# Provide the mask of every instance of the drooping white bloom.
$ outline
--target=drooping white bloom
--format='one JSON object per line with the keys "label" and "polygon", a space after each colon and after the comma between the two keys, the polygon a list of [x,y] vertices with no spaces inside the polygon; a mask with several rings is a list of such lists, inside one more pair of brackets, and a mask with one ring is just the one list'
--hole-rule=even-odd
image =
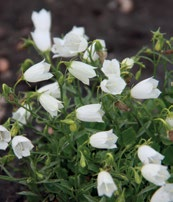
{"label": "drooping white bloom", "polygon": [[48,94],[54,97],[55,98],[60,98],[61,97],[60,88],[58,82],[55,82],[44,86],[37,90],[37,92],[42,93]]}
{"label": "drooping white bloom", "polygon": [[4,126],[0,125],[0,150],[6,150],[6,149],[8,146],[8,142],[10,142],[11,138],[11,134],[10,133]]}
{"label": "drooping white bloom", "polygon": [[124,89],[126,85],[126,82],[120,77],[111,76],[107,79],[104,79],[100,84],[100,86],[103,92],[104,92],[115,95],[120,94],[121,94]]}
{"label": "drooping white bloom", "polygon": [[149,78],[144,80],[140,82],[131,89],[131,95],[133,98],[140,99],[145,99],[156,98],[160,95],[161,91],[157,88],[158,84],[158,80],[154,79],[151,77]]}
{"label": "drooping white bloom", "polygon": [[158,189],[153,195],[150,201],[151,202],[173,202],[173,184],[169,183],[167,184],[166,184]]}
{"label": "drooping white bloom", "polygon": [[81,28],[74,27],[71,31],[66,34],[63,39],[59,38],[53,38],[54,44],[52,47],[52,52],[55,54],[54,57],[71,57],[75,56],[79,53],[85,51],[88,45],[88,43],[84,34],[84,28],[81,27]]}
{"label": "drooping white bloom", "polygon": [[17,158],[22,159],[20,158],[25,157],[30,156],[30,152],[34,146],[33,145],[29,139],[25,137],[20,135],[21,136],[15,136],[12,140],[12,146],[14,153],[17,157]]}
{"label": "drooping white bloom", "polygon": [[47,80],[51,78],[52,76],[53,78],[53,74],[52,74],[49,72],[50,68],[50,64],[46,63],[44,60],[32,66],[28,69],[25,71],[23,75],[25,80],[29,82],[37,82]]}
{"label": "drooping white bloom", "polygon": [[79,61],[72,61],[69,66],[68,69],[71,74],[78,79],[83,83],[87,85],[89,85],[89,79],[94,77],[96,76],[95,67],[92,66]]}
{"label": "drooping white bloom", "polygon": [[113,194],[117,189],[117,187],[113,180],[112,176],[106,171],[103,171],[99,172],[97,179],[97,187],[98,195],[101,196],[106,195],[104,196],[111,197]]}
{"label": "drooping white bloom", "polygon": [[50,49],[51,47],[51,36],[50,32],[51,24],[51,16],[50,12],[49,12],[44,9],[43,9],[39,12],[33,12],[31,18],[35,27],[35,28],[34,32],[31,32],[31,35],[38,49],[42,51],[46,51]]}
{"label": "drooping white bloom", "polygon": [[102,71],[108,78],[113,76],[116,77],[120,77],[120,65],[118,60],[114,59],[112,60],[104,60],[103,65],[103,67],[101,69]]}
{"label": "drooping white bloom", "polygon": [[117,141],[118,137],[114,134],[112,129],[108,131],[104,131],[93,134],[90,138],[89,141],[92,147],[103,149],[112,149],[117,148],[117,145],[115,144]]}
{"label": "drooping white bloom", "polygon": [[88,104],[90,105],[85,105],[81,107],[79,107],[76,111],[76,115],[79,120],[87,122],[104,122],[102,118],[104,114],[104,112],[101,108],[101,104]]}
{"label": "drooping white bloom", "polygon": [[147,164],[151,163],[156,164],[161,164],[161,162],[164,158],[164,156],[149,146],[147,145],[143,145],[139,147],[138,150],[138,157],[141,161],[143,164]]}
{"label": "drooping white bloom", "polygon": [[45,10],[46,9],[41,9],[39,12],[33,11],[31,17],[32,21],[34,25],[35,29],[43,30],[44,32],[44,30],[49,31],[51,27],[51,14],[50,12]]}
{"label": "drooping white bloom", "polygon": [[156,185],[160,186],[164,185],[170,176],[170,175],[167,169],[167,166],[165,166],[158,164],[146,164],[142,167],[141,171],[144,178],[150,182]]}
{"label": "drooping white bloom", "polygon": [[35,43],[35,44],[39,50],[43,51],[47,51],[47,50],[51,49],[51,35],[49,31],[45,31],[44,29],[44,31],[38,29],[34,30],[32,33],[31,31],[31,35]]}
{"label": "drooping white bloom", "polygon": [[134,64],[134,60],[131,58],[127,58],[123,59],[123,61],[121,62],[121,66],[124,67],[126,67],[126,69],[131,69],[132,68]]}
{"label": "drooping white bloom", "polygon": [[29,109],[29,106],[27,105],[24,106],[27,108],[21,107],[17,110],[17,111],[12,113],[12,118],[20,123],[24,124],[24,126],[27,122],[27,121],[29,118],[31,114],[27,109]]}
{"label": "drooping white bloom", "polygon": [[39,101],[43,108],[53,117],[58,115],[58,111],[62,108],[63,108],[63,106],[62,102],[58,100],[52,96],[46,93],[42,93],[39,97]]}
{"label": "drooping white bloom", "polygon": [[91,44],[93,45],[90,45],[84,53],[83,58],[89,62],[91,62],[91,58],[93,62],[94,60],[95,62],[98,58],[99,60],[99,56],[97,52],[95,47],[96,45],[97,40],[101,45],[102,47],[103,48],[99,51],[105,51],[106,47],[105,41],[101,39],[97,39]]}

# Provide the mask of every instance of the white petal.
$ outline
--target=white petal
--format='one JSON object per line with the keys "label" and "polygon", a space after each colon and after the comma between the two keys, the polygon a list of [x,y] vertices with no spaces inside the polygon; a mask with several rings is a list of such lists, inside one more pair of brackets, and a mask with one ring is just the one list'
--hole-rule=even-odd
{"label": "white petal", "polygon": [[42,51],[46,51],[51,49],[51,36],[49,31],[45,31],[35,30],[35,31],[31,33],[31,35],[38,49]]}
{"label": "white petal", "polygon": [[142,168],[141,172],[142,172],[143,177],[150,182],[156,185],[160,186],[164,185],[170,176],[169,171],[168,173],[167,168],[168,167],[157,164],[145,164]]}
{"label": "white petal", "polygon": [[32,16],[31,14],[31,18],[36,29],[42,30],[46,30],[49,31],[51,26],[51,16],[50,12],[45,10],[46,9],[43,9],[38,12],[33,11]]}

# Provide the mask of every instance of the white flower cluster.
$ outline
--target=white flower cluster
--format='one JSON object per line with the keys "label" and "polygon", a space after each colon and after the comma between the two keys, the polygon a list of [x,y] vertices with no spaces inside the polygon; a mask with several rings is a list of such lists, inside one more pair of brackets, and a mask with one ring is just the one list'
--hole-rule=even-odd
{"label": "white flower cluster", "polygon": [[[15,155],[20,159],[23,157],[25,157],[30,156],[30,152],[33,147],[34,147],[29,139],[21,135],[20,135],[13,137],[12,142],[12,147]],[[0,125],[0,150],[6,150],[7,147],[9,142],[11,141],[11,135],[10,131],[7,130],[4,126]],[[20,110],[21,112],[21,109]]]}
{"label": "white flower cluster", "polygon": [[167,181],[170,177],[170,174],[167,169],[167,166],[165,166],[161,165],[161,162],[164,158],[164,156],[149,146],[147,145],[143,145],[138,148],[138,156],[141,161],[143,164],[143,166],[141,170],[143,177],[150,182],[158,186],[161,186],[154,194],[151,199],[150,202],[168,202],[173,201],[173,184],[169,183],[167,183]]}
{"label": "white flower cluster", "polygon": [[[75,27],[62,38],[57,37],[53,38],[53,46],[51,40],[50,27],[51,29],[51,13],[43,9],[39,12],[33,12],[31,17],[35,28],[34,32],[31,33],[32,38],[36,46],[41,52],[52,51],[53,55],[53,58],[60,57],[72,57],[76,56],[80,53],[83,53],[82,60],[87,62],[73,61],[68,62],[67,69],[69,73],[84,84],[86,85],[90,85],[90,79],[97,77],[97,67],[90,65],[93,61],[97,61],[102,56],[102,63],[101,72],[104,79],[101,76],[100,87],[103,93],[114,95],[121,95],[127,84],[122,75],[121,68],[131,69],[134,64],[134,60],[131,58],[125,58],[121,63],[116,59],[109,60],[105,58],[106,46],[104,40],[98,39],[88,46],[88,38],[83,27]],[[165,201],[172,200],[172,199],[169,193],[172,188],[172,184],[165,183],[170,176],[166,166],[160,165],[164,157],[164,156],[160,154],[150,147],[145,145],[140,147],[138,151],[139,158],[144,165],[142,168],[142,174],[144,178],[158,186],[162,186],[152,197],[151,202],[155,202],[159,194],[163,193],[165,197]],[[38,100],[42,107],[49,113],[51,117],[57,117],[59,111],[64,108],[60,83],[56,82],[41,87],[37,90]],[[51,79],[54,75],[51,71],[51,65],[44,60],[29,67],[23,74],[23,79],[29,82],[38,82]],[[158,81],[152,78],[148,78],[139,83],[131,89],[131,96],[136,99],[144,99],[157,98],[161,93],[159,89],[157,89]],[[81,121],[86,122],[104,122],[104,112],[100,103],[93,104],[89,104],[76,108],[76,118]],[[108,131],[99,131],[89,137],[89,142],[92,147],[99,149],[113,149],[118,148],[116,144],[118,137],[114,134],[113,129],[108,129]],[[102,171],[98,173],[97,182],[97,188],[99,196],[105,195],[109,197],[118,189],[111,175],[106,171]],[[19,159],[23,157],[29,156],[33,146],[30,140],[23,136],[19,135],[12,138],[12,147],[15,154]],[[31,115],[31,106],[25,105],[12,114],[12,118],[24,126]],[[0,125],[0,149],[6,149],[11,139],[10,132],[4,127]],[[99,42],[99,51],[97,51],[97,46]]]}

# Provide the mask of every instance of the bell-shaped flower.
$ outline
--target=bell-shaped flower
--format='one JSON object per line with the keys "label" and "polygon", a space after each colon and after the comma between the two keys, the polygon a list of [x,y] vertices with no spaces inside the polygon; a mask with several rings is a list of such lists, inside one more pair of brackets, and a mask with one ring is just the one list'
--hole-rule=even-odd
{"label": "bell-shaped flower", "polygon": [[114,95],[121,94],[124,89],[126,85],[126,82],[120,77],[111,76],[107,79],[104,79],[100,84],[101,89],[102,91],[107,93],[110,94]]}
{"label": "bell-shaped flower", "polygon": [[35,27],[35,28],[34,32],[31,32],[31,35],[35,43],[35,44],[39,50],[43,51],[47,51],[47,50],[51,49],[51,36],[50,32],[51,24],[51,16],[50,12],[49,12],[44,9],[43,9],[39,12],[33,12],[31,18]]}
{"label": "bell-shaped flower", "polygon": [[103,65],[101,69],[102,71],[108,78],[113,76],[116,77],[120,77],[120,65],[118,60],[114,59],[110,60],[104,60]]}
{"label": "bell-shaped flower", "polygon": [[44,60],[32,66],[28,69],[25,71],[23,75],[25,80],[29,82],[37,82],[47,80],[53,77],[53,76],[54,75],[49,72],[50,68],[50,64],[46,63]]}
{"label": "bell-shaped flower", "polygon": [[43,51],[43,52],[51,49],[51,35],[49,31],[41,30],[38,29],[34,30],[34,32],[31,32],[31,35],[34,42],[37,48],[41,51]]}
{"label": "bell-shaped flower", "polygon": [[25,125],[26,124],[28,119],[29,119],[31,114],[27,109],[29,109],[29,106],[27,105],[26,104],[24,109],[24,107],[21,107],[16,111],[12,113],[12,118],[20,123],[24,124]]}
{"label": "bell-shaped flower", "polygon": [[55,55],[52,57],[71,57],[75,56],[79,53],[85,51],[88,45],[88,43],[83,33],[83,29],[78,28],[74,28],[76,29],[73,29],[68,33],[65,35],[63,39],[59,38],[53,38],[54,43],[52,47],[52,51]]}
{"label": "bell-shaped flower", "polygon": [[8,142],[10,142],[11,138],[11,134],[10,133],[4,126],[0,125],[0,150],[6,150],[6,149],[8,146]]}
{"label": "bell-shaped flower", "polygon": [[139,147],[138,150],[138,157],[141,161],[143,164],[147,164],[151,163],[156,164],[161,164],[161,162],[164,158],[164,156],[149,146],[147,145],[143,145]]}
{"label": "bell-shaped flower", "polygon": [[68,70],[72,75],[83,83],[87,85],[89,85],[89,79],[94,77],[96,76],[95,67],[92,66],[79,61],[73,61],[70,63],[70,67],[69,65]]}
{"label": "bell-shaped flower", "polygon": [[58,82],[54,82],[54,83],[49,84],[42,87],[37,90],[37,92],[51,95],[52,96],[55,98],[60,98],[61,97],[60,88]]}
{"label": "bell-shaped flower", "polygon": [[116,142],[117,142],[118,137],[114,134],[112,129],[108,131],[104,131],[93,134],[90,138],[89,141],[92,147],[98,148],[101,149],[112,149],[117,148]]}
{"label": "bell-shaped flower", "polygon": [[123,61],[121,63],[121,67],[125,68],[126,69],[131,69],[134,65],[134,60],[131,58],[127,58],[123,59]]}
{"label": "bell-shaped flower", "polygon": [[142,168],[141,170],[142,174],[143,177],[150,182],[158,186],[160,186],[164,185],[170,176],[170,175],[167,169],[167,166],[165,166],[158,164],[145,164]]}
{"label": "bell-shaped flower", "polygon": [[158,189],[153,195],[150,201],[151,202],[172,202],[173,200],[173,184],[169,183],[167,184],[166,184]]}
{"label": "bell-shaped flower", "polygon": [[98,51],[96,50],[96,46],[99,41],[101,47],[100,48],[99,52],[105,52],[106,48],[105,41],[100,39],[96,39],[87,49],[84,53],[83,58],[84,59],[88,61],[89,62],[98,60],[100,57]]}
{"label": "bell-shaped flower", "polygon": [[157,87],[158,85],[158,80],[154,79],[151,77],[149,78],[144,80],[135,85],[131,90],[131,96],[134,98],[139,99],[143,99],[158,98],[161,92]]}
{"label": "bell-shaped flower", "polygon": [[113,194],[117,189],[117,187],[113,180],[112,176],[106,171],[103,171],[99,172],[97,179],[97,187],[98,195],[101,196],[106,195],[104,196],[111,197]]}
{"label": "bell-shaped flower", "polygon": [[21,136],[15,136],[12,140],[12,146],[14,153],[17,157],[17,158],[22,159],[20,158],[25,157],[30,156],[30,152],[32,149],[34,147],[32,143],[29,139],[25,137],[20,135]]}
{"label": "bell-shaped flower", "polygon": [[58,110],[59,112],[62,107],[63,109],[63,105],[62,102],[58,100],[52,96],[46,93],[42,93],[39,97],[39,99],[38,97],[40,103],[45,110],[53,117],[58,115]]}
{"label": "bell-shaped flower", "polygon": [[104,122],[102,118],[104,114],[104,112],[101,108],[101,104],[88,104],[90,105],[85,105],[81,107],[79,107],[76,111],[76,115],[77,119],[82,120],[80,121],[91,122]]}
{"label": "bell-shaped flower", "polygon": [[51,25],[51,14],[50,12],[45,10],[46,9],[41,9],[39,12],[33,11],[31,17],[33,23],[35,28],[36,29],[44,31],[50,31]]}

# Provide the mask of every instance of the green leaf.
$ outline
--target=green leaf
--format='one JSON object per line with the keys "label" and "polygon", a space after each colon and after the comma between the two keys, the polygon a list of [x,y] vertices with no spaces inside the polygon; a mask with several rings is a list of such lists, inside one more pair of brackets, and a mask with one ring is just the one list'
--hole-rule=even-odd
{"label": "green leaf", "polygon": [[22,191],[17,193],[20,195],[31,196],[35,196],[33,197],[37,196],[38,198],[39,195],[33,192],[29,191]]}
{"label": "green leaf", "polygon": [[122,132],[120,139],[121,142],[122,140],[122,143],[124,146],[134,144],[136,140],[136,134],[135,130],[131,127],[127,129]]}
{"label": "green leaf", "polygon": [[89,195],[83,194],[85,195],[83,195],[86,200],[87,198],[87,202],[97,202],[98,200],[93,197]]}
{"label": "green leaf", "polygon": [[164,164],[171,165],[173,165],[173,160],[172,156],[173,152],[173,146],[169,146],[164,150],[163,155],[165,156],[164,160]]}

